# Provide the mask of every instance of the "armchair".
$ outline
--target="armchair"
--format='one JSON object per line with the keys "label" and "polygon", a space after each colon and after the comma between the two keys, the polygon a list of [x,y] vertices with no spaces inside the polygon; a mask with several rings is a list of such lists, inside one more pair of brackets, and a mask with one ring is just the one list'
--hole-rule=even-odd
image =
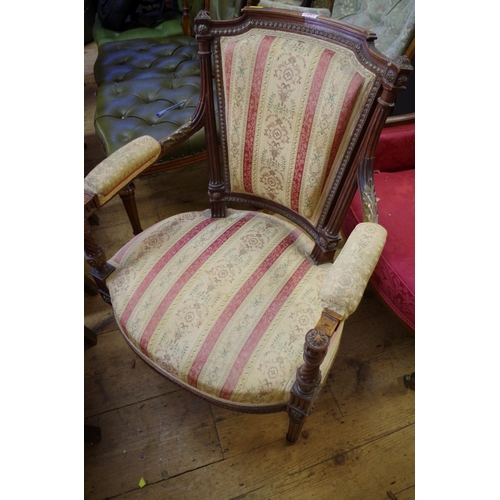
{"label": "armchair", "polygon": [[[200,102],[192,119],[175,133],[159,141],[149,136],[138,138],[111,155],[85,178],[85,220],[122,188],[193,131],[204,127],[207,142],[209,210],[174,215],[141,232],[108,260],[85,222],[85,254],[102,297],[111,304],[119,328],[127,344],[151,367],[177,385],[213,403],[233,410],[254,413],[289,412],[288,443],[295,443],[337,353],[346,318],[356,309],[387,238],[385,229],[377,223],[376,199],[372,183],[372,159],[377,141],[389,111],[412,69],[406,57],[393,62],[371,50],[371,33],[327,18],[311,18],[285,10],[244,8],[242,17],[229,21],[213,21],[206,10],[199,13],[195,22],[201,70]],[[366,196],[365,221],[358,224],[332,264],[339,243],[341,225],[359,183]],[[240,202],[258,208],[252,212],[232,207]],[[216,113],[221,133],[216,134]]]}

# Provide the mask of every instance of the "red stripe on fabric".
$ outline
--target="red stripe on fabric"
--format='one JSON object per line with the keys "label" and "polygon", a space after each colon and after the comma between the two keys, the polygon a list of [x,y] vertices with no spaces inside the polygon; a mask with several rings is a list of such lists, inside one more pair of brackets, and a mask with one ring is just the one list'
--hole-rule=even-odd
{"label": "red stripe on fabric", "polygon": [[141,337],[140,346],[142,351],[146,354],[148,344],[158,324],[170,305],[183,287],[208,259],[212,255],[245,224],[257,214],[251,212],[239,220],[218,237],[210,246],[208,246],[184,272],[170,289],[157,308],[145,329]]}
{"label": "red stripe on fabric", "polygon": [[[231,41],[227,46],[225,52],[225,59],[224,72],[226,92],[226,99],[228,99],[230,94],[231,77],[233,62],[234,53],[236,45],[237,45],[238,41]],[[226,108],[226,113],[228,113],[230,109]]]}
{"label": "red stripe on fabric", "polygon": [[320,95],[322,86],[326,76],[331,60],[335,53],[330,50],[325,50],[321,55],[316,69],[308,96],[297,154],[293,179],[290,204],[291,208],[298,211],[299,207],[300,194],[305,162],[309,145],[309,141],[313,123],[317,107],[317,102]]}
{"label": "red stripe on fabric", "polygon": [[216,219],[206,219],[194,227],[169,249],[153,267],[146,276],[132,296],[125,309],[121,317],[121,323],[124,328],[134,309],[142,296],[147,289],[164,266],[198,233],[211,223],[215,222]]}
{"label": "red stripe on fabric", "polygon": [[213,326],[207,336],[202,347],[198,353],[188,375],[188,384],[196,388],[199,376],[217,341],[231,319],[252,290],[264,275],[289,246],[295,242],[299,235],[299,231],[294,230],[277,245],[273,250],[259,266],[252,275],[233,297]]}
{"label": "red stripe on fabric", "polygon": [[304,260],[280,291],[261,318],[249,337],[234,364],[219,395],[223,399],[230,399],[236,385],[249,359],[269,326],[295,288],[300,283],[304,276],[311,267],[311,264],[306,260]]}
{"label": "red stripe on fabric", "polygon": [[269,51],[272,44],[275,38],[274,36],[265,36],[261,42],[258,49],[253,74],[252,81],[249,82],[251,90],[248,109],[248,113],[246,127],[246,134],[243,161],[243,182],[244,190],[249,193],[253,193],[252,177],[253,163],[253,155],[255,135],[261,90],[262,83]]}
{"label": "red stripe on fabric", "polygon": [[366,79],[356,71],[356,73],[351,80],[344,98],[335,133],[334,139],[330,153],[328,162],[328,166],[324,181],[326,183],[331,170],[341,142],[343,138],[353,110],[357,94]]}

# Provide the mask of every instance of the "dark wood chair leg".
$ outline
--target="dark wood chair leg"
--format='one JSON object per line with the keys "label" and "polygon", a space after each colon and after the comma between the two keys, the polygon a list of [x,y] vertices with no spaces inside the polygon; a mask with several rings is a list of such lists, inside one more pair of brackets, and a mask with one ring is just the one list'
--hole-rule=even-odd
{"label": "dark wood chair leg", "polygon": [[[101,430],[99,427],[85,424],[84,427],[84,443],[95,443],[101,441]],[[91,345],[96,345],[97,341],[97,337],[95,333],[91,330],[88,327],[84,326],[85,343]]]}
{"label": "dark wood chair leg", "polygon": [[307,333],[304,349],[304,364],[298,368],[296,380],[291,390],[291,397],[287,409],[289,417],[289,427],[286,439],[290,444],[294,444],[298,439],[304,423],[308,415],[313,412],[314,402],[320,389],[322,376],[320,366],[326,354],[328,346],[331,338],[323,332],[317,329],[312,329]]}
{"label": "dark wood chair leg", "polygon": [[136,235],[142,232],[142,228],[140,223],[135,196],[135,187],[133,183],[130,183],[127,187],[120,190],[119,194],[121,199],[123,203],[133,230],[133,234]]}

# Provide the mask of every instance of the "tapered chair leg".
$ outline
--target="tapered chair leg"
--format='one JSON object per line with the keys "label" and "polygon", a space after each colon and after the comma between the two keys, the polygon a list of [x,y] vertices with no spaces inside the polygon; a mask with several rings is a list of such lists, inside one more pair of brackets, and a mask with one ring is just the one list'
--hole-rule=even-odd
{"label": "tapered chair leg", "polygon": [[137,206],[135,198],[135,185],[132,183],[118,192],[121,198],[128,216],[130,222],[133,230],[133,234],[136,235],[142,232],[142,228],[140,223]]}

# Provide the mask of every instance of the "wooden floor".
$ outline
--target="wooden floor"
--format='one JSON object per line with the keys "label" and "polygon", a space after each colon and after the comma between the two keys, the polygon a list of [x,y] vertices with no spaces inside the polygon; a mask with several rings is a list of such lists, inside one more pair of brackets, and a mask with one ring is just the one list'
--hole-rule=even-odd
{"label": "wooden floor", "polygon": [[[99,296],[85,294],[85,325],[97,334],[97,345],[85,348],[85,423],[101,427],[101,442],[85,444],[85,499],[243,499],[247,500],[304,498],[350,500],[415,499],[415,393],[404,386],[402,376],[414,370],[414,337],[368,289],[356,313],[349,318],[336,362],[298,443],[291,447],[284,440],[288,419],[286,414],[250,415],[223,410],[182,391],[148,368],[126,345],[117,329],[110,308]],[[194,165],[185,169],[142,178],[136,182],[138,204],[142,223],[145,228],[168,215],[191,209],[207,208],[206,177],[203,165]],[[94,234],[110,256],[133,235],[120,199],[114,199],[100,214],[99,226],[94,226]],[[96,55],[95,44],[85,45],[85,170],[89,171],[103,157],[94,134],[93,117],[96,90],[91,69]],[[147,483],[142,489],[138,486],[142,477]]]}

